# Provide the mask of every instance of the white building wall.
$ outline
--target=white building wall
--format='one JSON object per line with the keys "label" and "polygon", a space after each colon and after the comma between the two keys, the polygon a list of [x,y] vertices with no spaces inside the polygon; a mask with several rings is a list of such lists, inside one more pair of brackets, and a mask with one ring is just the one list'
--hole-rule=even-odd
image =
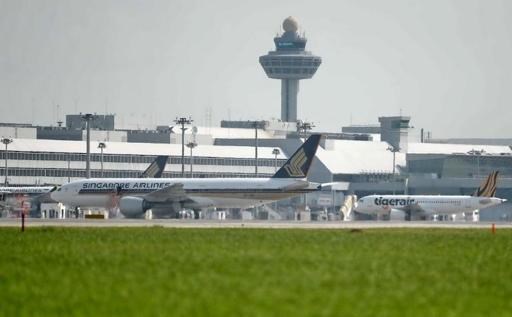
{"label": "white building wall", "polygon": [[[127,140],[127,132],[125,131],[111,131],[95,130],[91,130],[91,147],[97,147],[97,144],[92,143],[93,142],[126,142]],[[82,134],[82,140],[86,140],[87,135],[87,131],[83,129]],[[108,152],[108,144],[107,147],[104,152]]]}
{"label": "white building wall", "polygon": [[14,127],[0,127],[0,137],[16,138],[31,139],[36,139],[37,135],[37,130],[36,128]]}

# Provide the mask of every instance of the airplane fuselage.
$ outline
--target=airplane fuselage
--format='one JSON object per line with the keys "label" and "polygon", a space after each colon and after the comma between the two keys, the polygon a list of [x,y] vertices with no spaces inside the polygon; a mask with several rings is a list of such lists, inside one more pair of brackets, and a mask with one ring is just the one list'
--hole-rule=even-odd
{"label": "airplane fuselage", "polygon": [[102,207],[107,208],[112,206],[114,199],[121,197],[142,197],[147,194],[176,184],[182,184],[188,199],[181,204],[182,208],[198,209],[211,207],[226,208],[243,208],[263,204],[316,190],[318,186],[304,180],[271,178],[220,178],[198,179],[176,178],[144,179],[137,178],[127,179],[114,179],[86,179],[65,184],[51,194],[52,198],[69,206],[79,207]]}

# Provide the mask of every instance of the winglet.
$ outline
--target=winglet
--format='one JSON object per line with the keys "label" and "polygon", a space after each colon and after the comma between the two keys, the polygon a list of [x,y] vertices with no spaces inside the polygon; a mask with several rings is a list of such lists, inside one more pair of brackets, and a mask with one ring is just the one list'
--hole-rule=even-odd
{"label": "winglet", "polygon": [[497,185],[497,180],[499,171],[493,171],[480,186],[475,192],[472,196],[479,197],[494,197],[496,193]]}
{"label": "winglet", "polygon": [[314,134],[309,137],[304,143],[272,177],[273,178],[306,178],[311,164],[315,156],[322,135],[318,134]]}
{"label": "winglet", "polygon": [[159,178],[161,177],[166,165],[168,158],[168,156],[157,156],[155,159],[142,174],[140,174],[139,178]]}

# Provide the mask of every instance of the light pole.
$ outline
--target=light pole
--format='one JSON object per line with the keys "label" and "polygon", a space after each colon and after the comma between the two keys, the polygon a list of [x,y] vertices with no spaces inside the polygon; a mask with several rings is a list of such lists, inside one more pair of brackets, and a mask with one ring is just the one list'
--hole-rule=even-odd
{"label": "light pole", "polygon": [[87,136],[86,139],[86,178],[90,178],[90,127],[90,121],[95,119],[96,117],[97,116],[92,114],[89,113],[81,115],[82,121],[83,119],[86,123]]}
{"label": "light pole", "polygon": [[272,152],[275,156],[274,165],[275,171],[273,172],[277,172],[277,157],[280,153],[280,150],[278,148],[274,148]]}
{"label": "light pole", "polygon": [[299,139],[301,137],[301,133],[305,133],[304,134],[303,136],[305,140],[307,137],[308,131],[312,130],[315,126],[313,122],[308,122],[300,120],[297,120],[296,127],[297,125],[297,131],[299,135]]}
{"label": "light pole", "polygon": [[258,138],[258,122],[256,121],[254,121],[255,135],[255,177],[259,176],[258,175]]}
{"label": "light pole", "polygon": [[99,142],[98,147],[100,149],[101,153],[100,157],[101,167],[101,178],[103,178],[103,173],[104,159],[103,154],[104,150],[106,147],[106,143],[104,142]]}
{"label": "light pole", "polygon": [[14,141],[10,138],[2,138],[1,141],[5,146],[5,153],[4,151],[5,159],[5,175],[4,186],[7,186],[8,184],[8,145]]}
{"label": "light pole", "polygon": [[67,156],[67,170],[68,180],[68,184],[70,181],[70,153],[68,153]]}
{"label": "light pole", "polygon": [[197,143],[192,141],[192,142],[187,143],[187,145],[186,145],[190,150],[190,178],[193,178],[193,147],[194,149],[197,145]]}
{"label": "light pole", "polygon": [[390,146],[386,149],[391,152],[392,152],[393,156],[393,166],[392,171],[393,189],[393,196],[395,193],[395,185],[396,177],[395,179],[396,163],[396,153],[400,151],[400,147],[396,146]]}
{"label": "light pole", "polygon": [[[278,172],[277,171],[277,157],[280,153],[280,150],[278,148],[274,148],[272,152],[272,155],[273,153],[275,157],[274,162],[274,173]],[[274,206],[274,210],[277,211],[277,201],[275,201]]]}
{"label": "light pole", "polygon": [[184,149],[185,145],[184,140],[184,134],[187,129],[186,127],[185,129],[185,124],[191,124],[193,121],[189,115],[189,117],[188,119],[184,117],[177,118],[173,121],[177,124],[179,124],[181,125],[182,135],[182,151],[181,160],[182,166],[181,177],[185,177],[184,158]]}

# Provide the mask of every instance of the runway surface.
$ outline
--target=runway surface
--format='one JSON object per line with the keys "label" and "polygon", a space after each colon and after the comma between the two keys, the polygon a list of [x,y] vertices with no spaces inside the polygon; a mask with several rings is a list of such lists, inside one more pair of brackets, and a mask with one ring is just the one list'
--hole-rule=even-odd
{"label": "runway surface", "polygon": [[[442,228],[473,229],[477,228],[486,229],[491,229],[492,223],[482,222],[442,222],[420,221],[407,222],[403,221],[359,221],[343,222],[339,221],[319,222],[284,221],[224,220],[220,221],[216,220],[197,220],[163,219],[150,220],[140,219],[49,219],[27,219],[25,224],[27,228],[34,227],[50,226],[61,227],[150,227],[155,226],[173,228],[258,228],[281,229],[361,229],[384,228]],[[0,218],[0,227],[21,227],[21,218]],[[505,228],[512,229],[512,223],[506,222],[497,222],[496,229]]]}

